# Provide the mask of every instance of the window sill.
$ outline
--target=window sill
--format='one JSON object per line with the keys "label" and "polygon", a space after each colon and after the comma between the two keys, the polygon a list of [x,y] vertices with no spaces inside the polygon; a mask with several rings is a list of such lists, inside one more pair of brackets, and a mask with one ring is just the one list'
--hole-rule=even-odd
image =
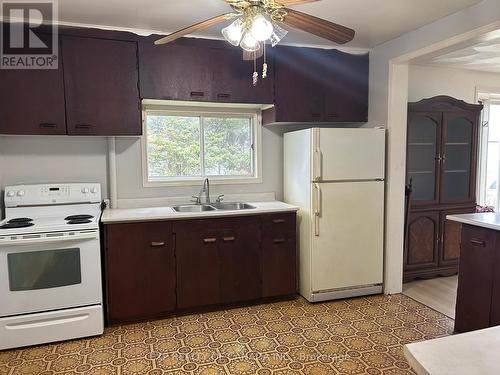
{"label": "window sill", "polygon": [[[149,188],[179,186],[177,187],[188,186],[198,186],[202,184],[205,178],[198,178],[194,179],[171,180],[148,181],[143,181],[143,187]],[[258,184],[262,183],[262,177],[235,178],[209,178],[210,185],[235,185],[254,184]]]}

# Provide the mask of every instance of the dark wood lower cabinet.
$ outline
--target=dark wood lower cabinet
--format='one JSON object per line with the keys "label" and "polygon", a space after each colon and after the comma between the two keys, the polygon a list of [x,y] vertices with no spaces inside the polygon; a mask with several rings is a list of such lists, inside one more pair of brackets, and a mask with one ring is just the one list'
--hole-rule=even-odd
{"label": "dark wood lower cabinet", "polygon": [[260,220],[252,217],[235,220],[224,220],[221,224],[221,230],[219,233],[219,254],[221,274],[220,280],[221,298],[221,303],[231,303],[257,299],[262,296],[262,261]]}
{"label": "dark wood lower cabinet", "polygon": [[219,250],[217,225],[206,220],[191,220],[193,221],[174,222],[174,228],[176,235],[177,293],[177,307],[181,309],[217,304],[221,303],[220,277],[221,271],[219,263]]}
{"label": "dark wood lower cabinet", "polygon": [[149,222],[151,223],[114,224],[105,226],[105,239],[106,243],[105,254],[106,306],[108,323],[114,323],[131,321],[157,317],[174,310],[176,306],[174,241],[173,243],[172,223],[163,222]]}
{"label": "dark wood lower cabinet", "polygon": [[159,222],[116,224],[105,225],[105,277],[108,323],[113,324],[148,319],[203,308],[247,302],[270,297],[282,297],[295,295],[297,290],[296,265],[296,213],[291,213]]}
{"label": "dark wood lower cabinet", "polygon": [[463,224],[461,239],[461,250],[456,307],[455,326],[455,332],[465,332],[489,327],[500,323],[498,298],[500,290],[500,281],[499,232],[492,230]]}
{"label": "dark wood lower cabinet", "polygon": [[408,224],[408,238],[406,246],[404,250],[404,282],[419,278],[430,278],[440,276],[449,276],[457,273],[460,254],[461,224],[452,221],[446,220],[446,215],[471,213],[475,212],[475,205],[458,208],[428,210],[415,210],[410,213]]}
{"label": "dark wood lower cabinet", "polygon": [[418,212],[410,214],[408,229],[408,246],[405,259],[405,269],[407,270],[428,268],[437,266],[438,262],[439,236],[439,211],[429,211],[427,212]]}
{"label": "dark wood lower cabinet", "polygon": [[262,244],[263,248],[262,273],[263,280],[262,284],[263,290],[263,297],[270,297],[295,294],[297,290],[297,281],[296,236],[296,214],[269,215],[263,219],[263,233]]}

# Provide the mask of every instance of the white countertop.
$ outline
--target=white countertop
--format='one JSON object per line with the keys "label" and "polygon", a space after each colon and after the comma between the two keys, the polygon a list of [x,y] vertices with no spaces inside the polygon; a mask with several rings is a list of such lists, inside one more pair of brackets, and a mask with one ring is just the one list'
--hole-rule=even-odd
{"label": "white countertop", "polygon": [[500,230],[500,213],[473,213],[470,214],[447,215],[446,219],[458,222],[465,224],[473,225],[495,230]]}
{"label": "white countertop", "polygon": [[416,343],[408,344],[404,346],[404,353],[410,364],[418,375],[496,375],[500,374],[500,326],[495,327]]}
{"label": "white countertop", "polygon": [[200,212],[184,212],[182,213],[174,211],[171,207],[128,208],[124,209],[104,209],[100,222],[107,223],[132,222],[162,220],[191,219],[213,217],[244,216],[269,213],[290,212],[296,211],[300,208],[278,201],[271,201],[269,202],[246,202],[255,207],[254,209],[238,210],[220,210]]}

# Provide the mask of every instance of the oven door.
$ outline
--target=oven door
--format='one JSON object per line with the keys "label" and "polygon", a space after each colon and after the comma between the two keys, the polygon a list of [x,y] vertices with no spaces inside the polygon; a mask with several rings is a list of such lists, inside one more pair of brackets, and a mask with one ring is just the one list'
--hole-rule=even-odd
{"label": "oven door", "polygon": [[14,240],[0,246],[0,317],[98,304],[102,304],[101,270],[99,232],[97,230],[68,233],[55,237],[33,235]]}

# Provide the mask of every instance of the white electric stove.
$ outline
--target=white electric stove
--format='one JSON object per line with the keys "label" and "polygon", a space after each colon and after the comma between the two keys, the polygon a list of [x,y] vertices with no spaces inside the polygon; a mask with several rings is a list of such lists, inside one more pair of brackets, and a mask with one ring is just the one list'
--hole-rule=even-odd
{"label": "white electric stove", "polygon": [[104,326],[103,317],[99,225],[101,210],[101,194],[100,185],[95,183],[69,183],[64,184],[24,185],[9,186],[5,188],[4,197],[6,218],[0,222],[0,350],[11,348],[102,334]]}

